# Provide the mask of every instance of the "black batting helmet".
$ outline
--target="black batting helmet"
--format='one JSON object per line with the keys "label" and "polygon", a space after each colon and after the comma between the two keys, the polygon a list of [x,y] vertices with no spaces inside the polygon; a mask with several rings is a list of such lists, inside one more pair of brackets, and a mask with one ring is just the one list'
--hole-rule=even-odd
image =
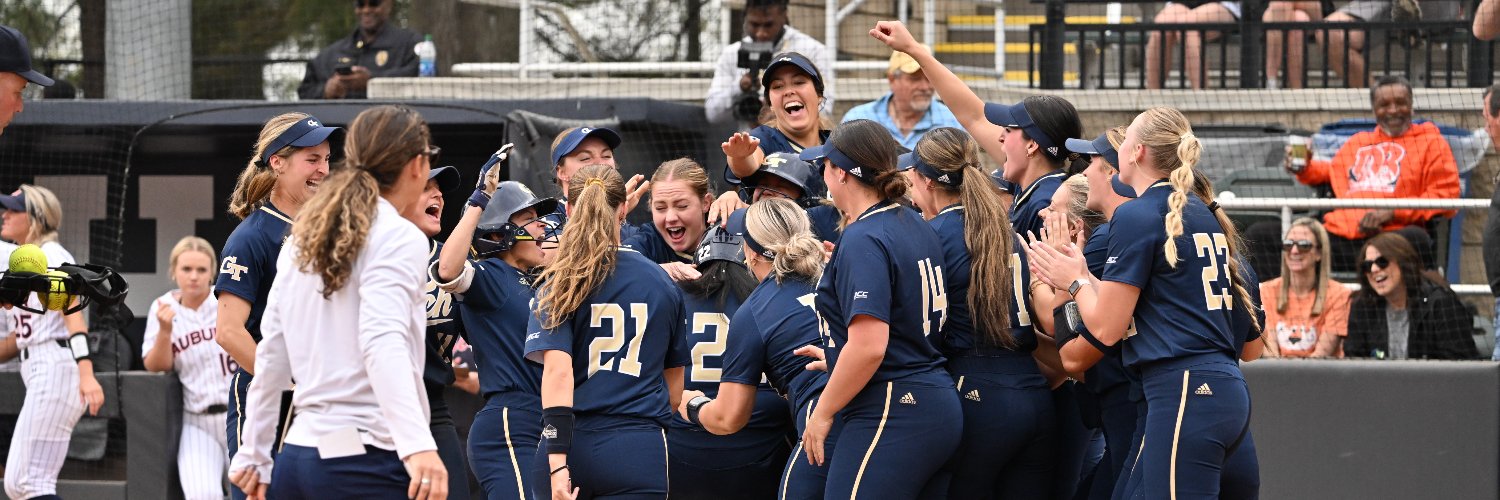
{"label": "black batting helmet", "polygon": [[[522,183],[514,181],[506,181],[500,183],[483,211],[474,235],[472,246],[477,258],[486,258],[511,249],[517,242],[537,240],[523,226],[511,222],[512,215],[528,208],[534,208],[539,218],[555,212],[558,203],[552,198],[539,198]],[[488,236],[497,235],[493,238]]]}
{"label": "black batting helmet", "polygon": [[720,224],[709,228],[705,233],[696,252],[694,261],[695,265],[701,265],[712,260],[723,260],[740,264],[744,263],[743,239],[741,235],[729,232],[724,225]]}
{"label": "black batting helmet", "polygon": [[743,181],[739,191],[740,198],[746,203],[751,203],[754,191],[761,183],[764,176],[772,175],[785,180],[801,189],[800,195],[785,193],[767,187],[761,188],[775,191],[795,201],[804,208],[809,208],[820,204],[820,198],[814,193],[810,193],[808,187],[818,174],[810,163],[801,159],[796,153],[780,152],[767,155],[756,173]]}

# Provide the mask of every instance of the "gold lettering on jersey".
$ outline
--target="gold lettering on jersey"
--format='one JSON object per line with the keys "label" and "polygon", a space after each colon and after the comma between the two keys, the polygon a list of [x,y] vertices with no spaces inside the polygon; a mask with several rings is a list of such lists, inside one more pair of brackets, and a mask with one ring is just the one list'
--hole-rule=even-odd
{"label": "gold lettering on jersey", "polygon": [[430,325],[433,319],[446,319],[451,316],[453,301],[451,293],[438,287],[436,281],[430,280],[424,285],[424,292],[426,296],[426,309]]}
{"label": "gold lettering on jersey", "polygon": [[219,273],[222,274],[229,274],[232,281],[241,281],[241,274],[248,271],[248,267],[237,264],[237,256],[227,256],[223,259]]}
{"label": "gold lettering on jersey", "polygon": [[382,50],[375,55],[375,59],[377,66],[384,67],[388,61],[389,55],[388,51]]}

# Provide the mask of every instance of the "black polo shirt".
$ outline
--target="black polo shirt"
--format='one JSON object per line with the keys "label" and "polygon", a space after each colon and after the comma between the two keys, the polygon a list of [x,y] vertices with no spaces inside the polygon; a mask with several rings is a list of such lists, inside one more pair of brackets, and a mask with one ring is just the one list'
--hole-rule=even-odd
{"label": "black polo shirt", "polygon": [[[352,34],[334,42],[319,53],[317,57],[308,63],[304,78],[298,89],[299,96],[303,99],[322,99],[325,82],[334,75],[336,67],[345,65],[352,66],[363,66],[369,70],[373,78],[384,77],[414,77],[418,75],[419,58],[414,51],[414,46],[422,40],[413,32],[388,24],[377,35],[375,41],[367,43],[362,40],[358,28]],[[350,90],[345,98],[358,99],[366,98],[366,92]]]}

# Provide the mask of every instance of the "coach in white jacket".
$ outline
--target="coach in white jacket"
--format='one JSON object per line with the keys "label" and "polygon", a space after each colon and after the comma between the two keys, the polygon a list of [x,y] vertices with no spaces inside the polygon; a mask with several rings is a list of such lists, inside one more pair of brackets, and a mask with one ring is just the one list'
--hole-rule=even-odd
{"label": "coach in white jacket", "polygon": [[753,81],[760,75],[750,75],[748,71],[737,66],[739,50],[743,42],[770,42],[775,46],[769,55],[787,52],[798,52],[808,57],[821,69],[825,88],[820,114],[831,114],[833,109],[835,72],[832,66],[836,56],[822,43],[789,25],[787,17],[788,0],[747,0],[744,21],[745,38],[724,47],[717,62],[715,72],[705,101],[706,117],[709,122],[717,124],[730,123],[734,118],[734,104],[738,95],[751,92]]}
{"label": "coach in white jacket", "polygon": [[[428,427],[429,410],[422,380],[427,239],[402,213],[419,210],[432,156],[437,155],[424,119],[409,107],[381,106],[364,111],[350,124],[344,148],[346,165],[319,185],[318,191],[304,206],[277,261],[278,276],[270,292],[256,356],[256,377],[249,387],[244,441],[231,464],[231,480],[252,498],[315,498],[335,491],[344,498],[388,498],[400,494],[419,499],[446,497],[447,475]],[[273,471],[271,450],[280,393],[295,381],[291,424]]]}

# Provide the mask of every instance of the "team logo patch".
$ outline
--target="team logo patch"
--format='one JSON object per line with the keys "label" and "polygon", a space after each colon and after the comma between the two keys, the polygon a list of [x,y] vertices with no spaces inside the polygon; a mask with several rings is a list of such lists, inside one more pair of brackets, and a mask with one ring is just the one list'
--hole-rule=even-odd
{"label": "team logo patch", "polygon": [[856,291],[854,295],[854,300],[864,299],[868,299],[868,293],[865,291]]}
{"label": "team logo patch", "polygon": [[974,389],[967,393],[964,397],[973,401],[980,402],[981,398],[978,390]]}
{"label": "team logo patch", "polygon": [[540,332],[532,332],[527,335],[525,340],[528,341],[535,340],[540,338]]}
{"label": "team logo patch", "polygon": [[1212,396],[1213,393],[1209,385],[1205,382],[1195,390],[1195,395],[1208,396]]}
{"label": "team logo patch", "polygon": [[589,127],[584,127],[580,129],[580,133],[582,134],[586,134],[590,133],[593,129]]}
{"label": "team logo patch", "polygon": [[943,174],[938,178],[938,182],[939,181],[946,184],[951,183],[950,178],[948,174]]}
{"label": "team logo patch", "polygon": [[917,403],[912,393],[908,392],[900,398],[899,402],[902,404],[916,405]]}
{"label": "team logo patch", "polygon": [[1048,147],[1047,149],[1050,155],[1055,156],[1059,155],[1059,148],[1055,146],[1051,146],[1053,147]]}
{"label": "team logo patch", "polygon": [[387,50],[382,50],[376,53],[375,59],[376,65],[381,67],[385,66],[389,58],[389,54]]}
{"label": "team logo patch", "polygon": [[556,428],[548,424],[543,430],[541,436],[547,439],[556,439],[558,436],[558,432]]}
{"label": "team logo patch", "polygon": [[849,172],[857,177],[863,177],[862,170],[859,166],[849,170]]}
{"label": "team logo patch", "polygon": [[248,271],[248,266],[237,265],[237,256],[226,256],[221,263],[220,274],[229,274],[231,279],[235,281],[241,281],[241,274]]}
{"label": "team logo patch", "polygon": [[1115,256],[1109,256],[1106,260],[1105,264],[1108,265],[1117,263],[1117,257]]}

